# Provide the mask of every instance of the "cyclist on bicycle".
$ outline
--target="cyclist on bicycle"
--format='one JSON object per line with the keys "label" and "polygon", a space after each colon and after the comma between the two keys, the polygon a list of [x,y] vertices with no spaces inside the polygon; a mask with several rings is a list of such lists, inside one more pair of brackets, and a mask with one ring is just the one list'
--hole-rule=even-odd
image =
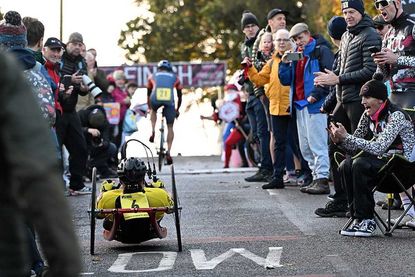
{"label": "cyclist on bicycle", "polygon": [[[173,163],[170,153],[174,137],[173,125],[175,119],[180,115],[179,111],[182,101],[182,86],[178,78],[174,72],[173,74],[172,66],[168,60],[161,60],[158,64],[158,72],[157,72],[149,77],[147,88],[148,101],[148,105],[151,109],[150,114],[150,118],[152,126],[152,133],[149,139],[150,142],[154,142],[155,131],[155,127],[157,119],[157,111],[162,105],[164,108],[163,115],[166,119],[168,129],[167,138],[167,145],[166,160],[168,165]],[[173,93],[175,87],[176,89],[178,99],[177,108],[175,108],[174,94]]]}

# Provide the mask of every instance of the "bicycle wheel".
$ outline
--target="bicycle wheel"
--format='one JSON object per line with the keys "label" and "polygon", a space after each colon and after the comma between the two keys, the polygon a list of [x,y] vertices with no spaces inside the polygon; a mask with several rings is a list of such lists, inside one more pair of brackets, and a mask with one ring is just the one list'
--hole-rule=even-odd
{"label": "bicycle wheel", "polygon": [[160,146],[159,150],[158,165],[159,172],[161,171],[163,163],[164,163],[165,154],[164,143],[164,130],[163,125],[160,130]]}
{"label": "bicycle wheel", "polygon": [[182,253],[182,247],[181,232],[180,219],[180,215],[181,207],[179,207],[179,202],[176,185],[175,178],[174,167],[175,166],[171,165],[172,185],[172,190],[174,205],[174,211],[175,223],[176,231],[178,246],[178,251]]}
{"label": "bicycle wheel", "polygon": [[96,204],[96,178],[97,170],[95,166],[92,170],[92,191],[91,195],[90,220],[90,254],[94,256],[95,238],[96,216],[95,210]]}

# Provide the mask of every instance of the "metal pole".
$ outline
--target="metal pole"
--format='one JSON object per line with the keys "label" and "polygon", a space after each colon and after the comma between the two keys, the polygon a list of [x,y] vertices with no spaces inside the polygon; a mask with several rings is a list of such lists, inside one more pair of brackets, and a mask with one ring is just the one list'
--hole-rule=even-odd
{"label": "metal pole", "polygon": [[60,39],[62,42],[63,32],[63,0],[60,0]]}

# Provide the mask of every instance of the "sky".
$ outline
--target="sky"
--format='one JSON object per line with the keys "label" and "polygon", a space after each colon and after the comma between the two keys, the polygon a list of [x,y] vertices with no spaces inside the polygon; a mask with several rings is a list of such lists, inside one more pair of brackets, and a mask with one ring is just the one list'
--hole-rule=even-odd
{"label": "sky", "polygon": [[[63,42],[66,43],[71,32],[80,32],[83,36],[87,48],[96,48],[98,53],[97,59],[99,66],[116,66],[126,62],[123,56],[123,51],[117,44],[121,30],[125,27],[125,23],[145,12],[145,8],[140,8],[131,0],[63,0]],[[44,42],[49,37],[53,36],[59,38],[60,22],[60,0],[1,0],[0,5],[0,10],[3,14],[10,10],[18,11],[22,17],[28,16],[38,18],[45,26],[45,37]]]}

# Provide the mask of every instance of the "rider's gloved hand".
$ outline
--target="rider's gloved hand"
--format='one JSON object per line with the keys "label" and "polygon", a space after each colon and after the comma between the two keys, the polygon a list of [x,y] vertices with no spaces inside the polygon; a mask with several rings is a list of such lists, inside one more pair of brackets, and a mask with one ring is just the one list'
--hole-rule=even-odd
{"label": "rider's gloved hand", "polygon": [[175,118],[178,118],[180,114],[179,110],[174,111],[176,112]]}

